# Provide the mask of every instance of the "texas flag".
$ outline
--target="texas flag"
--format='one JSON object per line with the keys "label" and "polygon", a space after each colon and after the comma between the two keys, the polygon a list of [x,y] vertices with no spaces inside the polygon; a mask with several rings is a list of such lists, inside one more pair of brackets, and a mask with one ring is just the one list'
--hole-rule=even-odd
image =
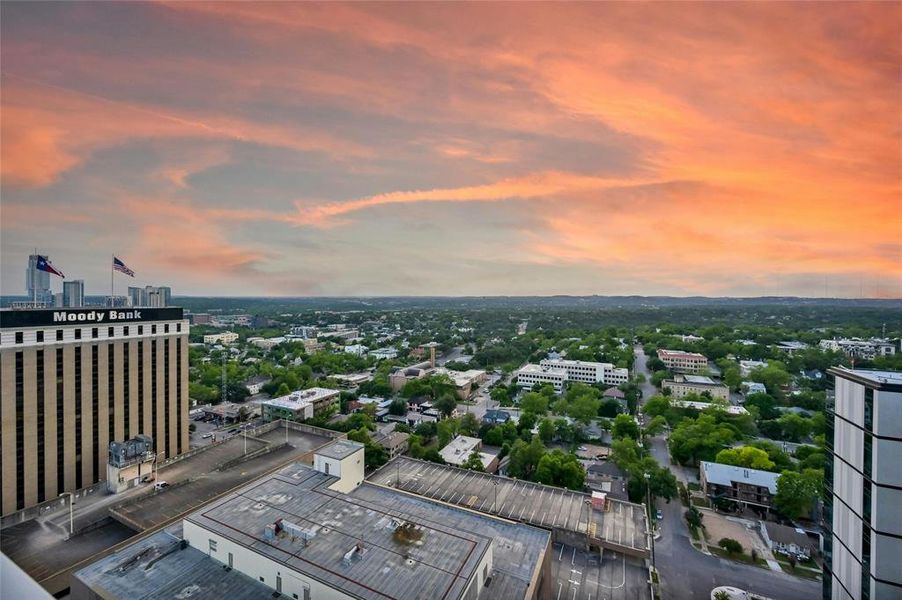
{"label": "texas flag", "polygon": [[121,272],[132,277],[136,276],[135,275],[134,271],[133,271],[125,265],[123,261],[114,256],[113,257],[113,269]]}
{"label": "texas flag", "polygon": [[50,260],[45,256],[41,256],[37,256],[36,269],[43,271],[65,278],[64,274],[53,266]]}

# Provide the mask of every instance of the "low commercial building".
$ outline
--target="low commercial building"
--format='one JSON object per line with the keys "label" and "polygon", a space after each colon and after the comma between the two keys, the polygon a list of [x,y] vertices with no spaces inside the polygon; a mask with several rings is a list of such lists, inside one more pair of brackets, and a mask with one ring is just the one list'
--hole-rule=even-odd
{"label": "low commercial building", "polygon": [[774,345],[775,348],[790,355],[807,350],[810,346],[803,342],[791,340],[789,341],[782,341]]}
{"label": "low commercial building", "polygon": [[397,392],[401,390],[408,381],[425,377],[432,372],[432,368],[429,362],[427,361],[406,367],[398,367],[393,369],[389,376],[389,382],[393,392]]}
{"label": "low commercial building", "polygon": [[680,408],[702,411],[716,406],[720,410],[727,412],[728,414],[739,415],[749,414],[745,407],[728,404],[718,404],[703,402],[680,400],[671,400],[671,407]]}
{"label": "low commercial building", "polygon": [[460,435],[458,435],[448,443],[445,447],[440,450],[440,454],[447,464],[457,466],[461,466],[467,462],[473,452],[477,452],[483,465],[484,472],[493,473],[497,471],[498,463],[498,459],[497,455],[492,454],[481,451],[482,447],[482,440],[478,438]]}
{"label": "low commercial building", "polygon": [[363,446],[343,439],[316,451],[313,468],[297,462],[208,504],[182,521],[183,541],[163,532],[138,541],[72,574],[72,600],[118,600],[170,598],[228,599],[263,598],[387,600],[393,598],[464,600],[534,600],[551,597],[551,532],[363,481]]}
{"label": "low commercial building", "polygon": [[367,353],[368,348],[361,344],[353,344],[344,346],[342,350],[345,353],[351,354],[357,356],[362,356]]}
{"label": "low commercial building", "polygon": [[707,395],[714,399],[720,399],[729,400],[729,388],[724,384],[717,382],[706,376],[690,375],[677,375],[672,379],[667,379],[662,382],[662,390],[669,390],[672,398],[679,399],[691,394],[703,395]]}
{"label": "low commercial building", "polygon": [[668,370],[674,373],[695,373],[703,371],[708,368],[708,360],[703,354],[665,349],[658,349],[657,354],[658,358],[664,363]]}
{"label": "low commercial building", "polygon": [[207,418],[221,424],[229,424],[237,422],[240,420],[242,408],[249,410],[251,409],[247,405],[228,402],[224,402],[217,405],[207,405],[199,407]]}
{"label": "low commercial building", "polygon": [[203,340],[204,344],[218,344],[229,345],[239,340],[239,334],[229,331],[215,334],[208,334],[203,336]]}
{"label": "low commercial building", "polygon": [[338,374],[330,375],[329,379],[333,380],[340,387],[348,389],[350,388],[354,388],[372,379],[372,374],[368,373],[354,373],[350,374]]}
{"label": "low commercial building", "polygon": [[263,387],[271,381],[271,377],[263,375],[257,375],[246,380],[243,384],[251,396],[261,393]]}
{"label": "low commercial building", "polygon": [[858,338],[844,338],[840,339],[820,340],[819,347],[823,350],[840,351],[852,358],[859,358],[869,360],[877,357],[894,355],[896,351],[896,347],[894,343],[888,339],[874,338],[866,340]]}
{"label": "low commercial building", "polygon": [[268,338],[256,337],[248,338],[248,342],[257,347],[266,351],[268,351],[285,342],[287,338],[279,336],[279,337]]}
{"label": "low commercial building", "polygon": [[312,418],[324,413],[333,407],[338,408],[340,391],[331,389],[315,387],[293,392],[288,395],[260,402],[263,418],[265,422],[281,419],[300,421]]}
{"label": "low commercial building", "polygon": [[464,371],[457,371],[448,369],[441,367],[436,367],[431,374],[448,376],[455,384],[458,397],[462,400],[467,400],[480,385],[487,379],[487,375],[486,371],[477,369],[471,369]]}
{"label": "low commercial building", "polygon": [[768,365],[767,361],[751,360],[739,360],[740,373],[742,377],[748,377],[754,369],[767,367]]}
{"label": "low commercial building", "polygon": [[368,355],[378,360],[389,360],[397,358],[398,354],[397,349],[390,347],[382,348],[369,351]]}
{"label": "low commercial building", "polygon": [[607,363],[546,358],[540,361],[540,366],[564,370],[567,374],[568,380],[578,382],[590,384],[603,383],[611,385],[619,385],[627,382],[629,378],[629,371],[625,368],[617,368],[612,363]]}
{"label": "low commercial building", "polygon": [[700,480],[701,486],[707,496],[713,499],[724,499],[744,505],[752,505],[768,509],[772,507],[773,498],[777,490],[776,484],[779,474],[767,471],[749,468],[703,461],[700,464]]}
{"label": "low commercial building", "polygon": [[528,390],[539,384],[550,383],[554,389],[558,393],[562,391],[565,383],[568,379],[568,374],[564,369],[540,366],[535,364],[526,364],[517,371],[517,385]]}

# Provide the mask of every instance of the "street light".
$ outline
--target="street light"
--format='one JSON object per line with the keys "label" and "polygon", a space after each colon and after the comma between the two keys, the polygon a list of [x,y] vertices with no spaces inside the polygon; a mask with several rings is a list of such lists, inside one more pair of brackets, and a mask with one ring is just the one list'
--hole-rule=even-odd
{"label": "street light", "polygon": [[73,508],[75,496],[72,492],[64,492],[58,495],[61,497],[68,495],[70,499],[69,504],[69,535],[66,539],[71,538],[74,534]]}
{"label": "street light", "polygon": [[653,572],[656,572],[655,561],[655,547],[654,542],[655,528],[652,519],[652,510],[650,488],[651,473],[645,472],[644,477],[646,482],[647,500],[649,524],[650,524],[649,532],[651,537],[651,548],[652,568]]}
{"label": "street light", "polygon": [[160,452],[154,455],[154,461],[152,466],[153,472],[153,476],[152,480],[156,486],[157,472],[157,463],[160,457],[165,457],[165,452]]}
{"label": "street light", "polygon": [[492,512],[494,513],[496,512],[497,502],[497,486],[499,485],[499,481],[497,479],[493,479],[492,484],[493,482],[494,499],[493,503]]}

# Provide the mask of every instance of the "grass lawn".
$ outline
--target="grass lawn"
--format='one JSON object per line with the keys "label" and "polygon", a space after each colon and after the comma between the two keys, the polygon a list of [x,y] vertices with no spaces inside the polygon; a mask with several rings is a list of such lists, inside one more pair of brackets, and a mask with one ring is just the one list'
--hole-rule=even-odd
{"label": "grass lawn", "polygon": [[730,554],[718,546],[709,543],[708,548],[711,553],[717,556],[728,559],[765,568],[767,567],[767,562],[763,559],[759,558],[755,560],[748,554],[743,553],[741,554]]}

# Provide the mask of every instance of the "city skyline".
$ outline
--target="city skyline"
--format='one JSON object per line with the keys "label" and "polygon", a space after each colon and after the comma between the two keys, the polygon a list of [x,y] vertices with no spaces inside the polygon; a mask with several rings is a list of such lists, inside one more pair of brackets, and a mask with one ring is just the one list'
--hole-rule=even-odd
{"label": "city skyline", "polygon": [[902,297],[902,224],[899,213],[901,8],[898,4],[556,5],[133,3],[8,3],[2,4],[2,176],[0,284],[5,296],[25,293],[24,267],[35,246],[94,296],[109,289],[109,254],[116,252],[140,275],[134,284],[166,281],[179,295],[652,295]]}

